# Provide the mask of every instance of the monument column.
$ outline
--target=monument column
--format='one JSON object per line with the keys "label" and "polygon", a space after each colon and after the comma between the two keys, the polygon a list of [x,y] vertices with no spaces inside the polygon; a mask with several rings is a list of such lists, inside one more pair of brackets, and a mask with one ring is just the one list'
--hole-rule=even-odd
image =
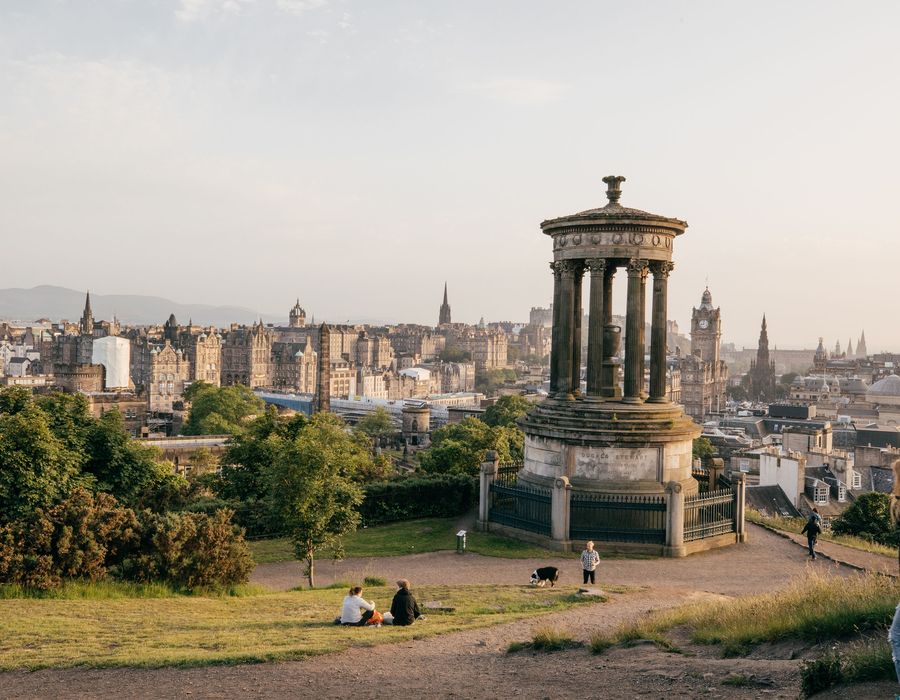
{"label": "monument column", "polygon": [[618,368],[613,362],[613,356],[617,355],[619,349],[617,336],[608,335],[608,328],[613,325],[612,314],[613,283],[617,268],[617,263],[613,260],[607,260],[606,268],[603,279],[603,298],[602,325],[601,329],[607,341],[603,347],[603,365],[601,383],[601,395],[605,398],[617,399],[621,397],[618,385]]}
{"label": "monument column", "polygon": [[572,369],[570,393],[576,396],[580,395],[580,378],[582,335],[582,297],[584,264],[582,260],[572,261],[574,266],[573,279],[573,305],[571,346],[572,354]]}
{"label": "monument column", "polygon": [[557,374],[557,386],[556,397],[561,398],[571,398],[572,384],[572,366],[573,356],[572,343],[574,335],[574,304],[576,271],[577,265],[575,261],[568,260],[558,262],[560,269],[560,282],[558,323],[559,331],[559,343],[556,347],[558,351]]}
{"label": "monument column", "polygon": [[605,313],[606,260],[598,258],[587,260],[587,266],[590,270],[589,315],[586,392],[588,396],[599,397],[602,393],[602,375],[601,371],[603,358],[603,328],[605,324]]}
{"label": "monument column", "polygon": [[666,363],[667,347],[666,340],[667,310],[667,284],[669,274],[674,267],[672,263],[667,261],[661,261],[652,263],[653,283],[650,370],[650,394],[648,402],[657,403],[667,403],[666,374]]}
{"label": "monument column", "polygon": [[626,329],[624,394],[623,401],[627,403],[642,403],[643,376],[644,304],[646,278],[648,269],[646,260],[631,259],[627,265],[628,275]]}
{"label": "monument column", "polygon": [[551,262],[550,266],[554,279],[554,286],[552,311],[550,378],[550,396],[555,395],[559,390],[559,368],[561,336],[559,313],[560,309],[561,277],[562,264],[558,262]]}

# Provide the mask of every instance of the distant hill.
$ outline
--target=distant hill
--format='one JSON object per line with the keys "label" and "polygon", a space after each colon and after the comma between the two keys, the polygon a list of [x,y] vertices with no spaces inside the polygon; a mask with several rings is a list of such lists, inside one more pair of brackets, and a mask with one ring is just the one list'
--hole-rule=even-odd
{"label": "distant hill", "polygon": [[[196,324],[224,327],[232,323],[250,324],[262,318],[266,322],[287,323],[287,306],[283,315],[263,314],[245,307],[184,304],[160,297],[136,295],[98,295],[91,293],[91,305],[95,320],[117,318],[121,323],[141,325],[161,324],[173,313],[179,323],[184,324],[191,320]],[[42,285],[30,289],[16,288],[0,289],[0,319],[32,321],[42,318],[58,321],[64,319],[75,322],[80,318],[84,307],[85,292],[56,286]]]}

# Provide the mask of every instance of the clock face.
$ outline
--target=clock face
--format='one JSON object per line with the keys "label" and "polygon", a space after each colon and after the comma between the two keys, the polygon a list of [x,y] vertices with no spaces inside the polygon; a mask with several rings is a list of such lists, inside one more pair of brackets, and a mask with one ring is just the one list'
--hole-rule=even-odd
{"label": "clock face", "polygon": [[698,324],[700,329],[704,330],[708,328],[709,324],[708,320],[704,319],[701,319]]}

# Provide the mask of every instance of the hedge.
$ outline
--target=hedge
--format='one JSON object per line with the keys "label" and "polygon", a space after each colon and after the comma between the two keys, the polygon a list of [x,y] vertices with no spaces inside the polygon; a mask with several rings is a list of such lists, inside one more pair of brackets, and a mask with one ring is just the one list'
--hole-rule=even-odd
{"label": "hedge", "polygon": [[478,478],[467,475],[455,474],[391,481],[375,482],[365,485],[365,498],[360,508],[363,525],[374,525],[389,522],[430,517],[450,517],[466,513],[476,504],[478,496]]}

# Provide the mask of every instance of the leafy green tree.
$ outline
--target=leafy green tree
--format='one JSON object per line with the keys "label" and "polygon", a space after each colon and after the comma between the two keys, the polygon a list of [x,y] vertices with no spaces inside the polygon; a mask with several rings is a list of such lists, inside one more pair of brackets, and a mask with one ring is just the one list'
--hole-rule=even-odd
{"label": "leafy green tree", "polygon": [[245,430],[247,418],[264,413],[265,403],[253,394],[249,387],[242,385],[217,387],[198,381],[185,391],[185,399],[191,402],[190,416],[181,431],[186,435],[223,434],[237,434]]}
{"label": "leafy green tree", "polygon": [[445,347],[439,354],[439,359],[445,362],[467,362],[471,360],[471,353],[459,347]]}
{"label": "leafy green tree", "polygon": [[307,427],[293,440],[275,438],[269,481],[272,506],[282,521],[294,545],[296,556],[305,562],[310,588],[315,586],[315,557],[322,549],[329,548],[339,557],[342,553],[342,537],[356,529],[360,519],[358,508],[364,498],[362,490],[352,477],[357,470],[355,444],[330,414],[319,414],[312,419]]}
{"label": "leafy green tree", "polygon": [[693,457],[701,460],[713,457],[716,453],[715,449],[711,442],[707,438],[699,437],[693,440],[692,451]]}
{"label": "leafy green tree", "polygon": [[397,431],[390,413],[383,406],[378,406],[375,410],[360,419],[353,431],[375,439],[393,436]]}
{"label": "leafy green tree", "polygon": [[511,369],[495,369],[481,372],[476,372],[475,383],[476,390],[482,392],[487,396],[491,396],[495,395],[500,387],[515,380],[517,376],[515,371]]}
{"label": "leafy green tree", "polygon": [[532,403],[520,395],[506,395],[501,397],[492,405],[486,409],[483,418],[484,422],[493,427],[498,426],[514,427],[518,418],[522,417],[532,407]]}
{"label": "leafy green tree", "polygon": [[744,401],[748,400],[748,393],[745,387],[741,385],[736,385],[726,387],[726,393],[727,397],[735,401]]}
{"label": "leafy green tree", "polygon": [[135,506],[138,501],[159,486],[172,472],[171,464],[160,461],[158,450],[143,445],[134,440],[126,433],[122,416],[118,410],[112,410],[105,413],[91,425],[87,432],[85,444],[86,454],[83,470],[95,479],[97,490],[110,493],[126,505]]}
{"label": "leafy green tree", "polygon": [[81,455],[68,447],[51,432],[46,414],[33,403],[22,406],[15,394],[10,401],[2,402],[4,407],[16,409],[16,413],[0,413],[0,523],[28,515],[37,508],[48,508],[62,500],[77,487],[87,483],[80,470]]}
{"label": "leafy green tree", "polygon": [[419,453],[420,464],[423,471],[436,474],[459,473],[475,475],[484,459],[487,450],[496,450],[501,462],[516,462],[522,459],[524,440],[524,434],[515,427],[496,426],[492,427],[478,419],[470,417],[458,423],[444,426],[432,432],[432,446]]}
{"label": "leafy green tree", "polygon": [[843,534],[854,535],[875,542],[894,547],[897,543],[897,538],[890,512],[891,496],[880,492],[863,493],[839,516],[832,521],[832,531],[836,534]]}

